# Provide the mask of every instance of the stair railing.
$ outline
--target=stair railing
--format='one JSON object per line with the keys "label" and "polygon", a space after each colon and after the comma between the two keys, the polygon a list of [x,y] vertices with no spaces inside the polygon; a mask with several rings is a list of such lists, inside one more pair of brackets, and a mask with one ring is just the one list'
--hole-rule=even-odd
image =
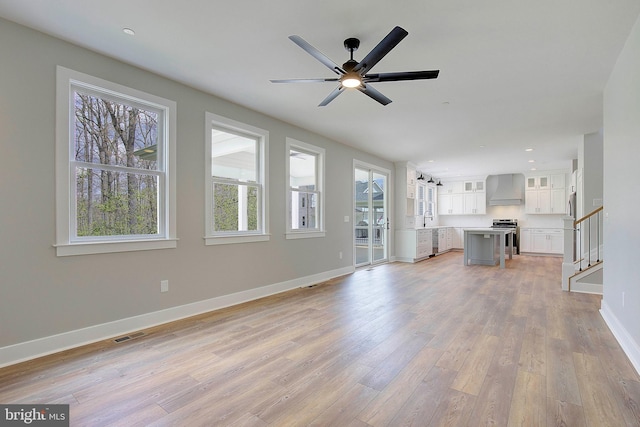
{"label": "stair railing", "polygon": [[[574,252],[574,261],[580,272],[585,268],[589,268],[594,263],[599,263],[602,259],[601,235],[603,218],[602,215],[603,205],[583,217],[574,221],[574,231],[576,238],[576,246]],[[586,267],[583,266],[586,262]]]}

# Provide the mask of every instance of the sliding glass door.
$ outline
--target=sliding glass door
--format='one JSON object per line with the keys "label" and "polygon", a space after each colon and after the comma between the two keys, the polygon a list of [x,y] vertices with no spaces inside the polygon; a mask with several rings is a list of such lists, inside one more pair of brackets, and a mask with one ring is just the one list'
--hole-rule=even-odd
{"label": "sliding glass door", "polygon": [[367,165],[355,163],[354,172],[354,243],[355,263],[356,267],[388,261],[388,211],[387,202],[388,172],[376,169]]}

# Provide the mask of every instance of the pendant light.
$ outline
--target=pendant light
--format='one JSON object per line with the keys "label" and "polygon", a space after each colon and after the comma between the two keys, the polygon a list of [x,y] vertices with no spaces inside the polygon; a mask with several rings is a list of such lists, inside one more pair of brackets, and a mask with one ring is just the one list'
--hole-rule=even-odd
{"label": "pendant light", "polygon": [[443,184],[442,184],[440,179],[439,179],[437,184],[435,185],[438,186],[443,186]]}
{"label": "pendant light", "polygon": [[430,178],[427,182],[427,183],[431,183],[432,184],[435,182],[431,176]]}

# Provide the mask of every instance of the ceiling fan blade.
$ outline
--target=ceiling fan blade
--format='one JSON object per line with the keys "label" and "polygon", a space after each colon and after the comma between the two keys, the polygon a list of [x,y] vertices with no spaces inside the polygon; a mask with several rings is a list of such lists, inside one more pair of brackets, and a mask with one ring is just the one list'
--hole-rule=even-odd
{"label": "ceiling fan blade", "polygon": [[291,40],[304,50],[326,66],[334,72],[339,75],[345,74],[345,71],[338,65],[321,52],[307,42],[299,36],[295,35],[291,35],[289,38]]}
{"label": "ceiling fan blade", "polygon": [[339,85],[336,89],[329,94],[318,106],[325,106],[329,103],[344,91],[345,88],[341,85]]}
{"label": "ceiling fan blade", "polygon": [[399,72],[385,73],[373,74],[369,74],[364,76],[364,81],[368,83],[369,82],[382,82],[395,81],[410,80],[429,79],[433,79],[437,78],[439,74],[439,70],[433,70],[429,71],[421,71]]}
{"label": "ceiling fan blade", "polygon": [[367,56],[354,67],[353,71],[357,72],[363,75],[365,74],[374,66],[399,43],[403,39],[408,35],[407,31],[400,27],[396,26]]}
{"label": "ceiling fan blade", "polygon": [[366,95],[370,97],[383,105],[387,105],[393,101],[369,85],[363,85],[363,86],[356,88]]}
{"label": "ceiling fan blade", "polygon": [[332,82],[336,82],[340,80],[337,78],[316,78],[314,79],[287,79],[273,80],[269,80],[273,83],[315,83]]}

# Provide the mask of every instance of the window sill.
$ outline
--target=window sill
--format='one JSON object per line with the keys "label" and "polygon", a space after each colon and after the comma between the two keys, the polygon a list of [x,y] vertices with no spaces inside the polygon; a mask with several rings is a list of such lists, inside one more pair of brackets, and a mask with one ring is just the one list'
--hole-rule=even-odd
{"label": "window sill", "polygon": [[296,239],[317,238],[321,238],[325,237],[325,231],[314,231],[296,232],[292,232],[292,231],[286,233],[286,239]]}
{"label": "window sill", "polygon": [[172,249],[177,247],[177,239],[164,239],[160,240],[139,240],[125,241],[103,242],[89,242],[83,243],[61,244],[55,245],[57,256],[69,256],[97,254],[136,251],[166,249]]}
{"label": "window sill", "polygon": [[255,235],[241,235],[219,236],[208,236],[204,237],[205,245],[215,245],[234,244],[245,243],[262,242],[270,240],[270,234],[257,234]]}

